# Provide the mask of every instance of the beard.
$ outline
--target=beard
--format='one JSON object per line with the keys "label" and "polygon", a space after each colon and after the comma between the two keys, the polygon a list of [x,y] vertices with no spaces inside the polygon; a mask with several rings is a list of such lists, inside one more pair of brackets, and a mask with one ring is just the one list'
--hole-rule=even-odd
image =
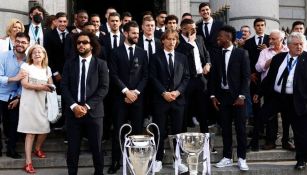
{"label": "beard", "polygon": [[79,55],[82,57],[83,57],[89,54],[91,51],[90,49],[85,49],[84,51],[80,51],[78,50]]}
{"label": "beard", "polygon": [[136,44],[137,44],[137,40],[135,41],[132,39],[134,38],[128,37],[127,40],[131,45]]}

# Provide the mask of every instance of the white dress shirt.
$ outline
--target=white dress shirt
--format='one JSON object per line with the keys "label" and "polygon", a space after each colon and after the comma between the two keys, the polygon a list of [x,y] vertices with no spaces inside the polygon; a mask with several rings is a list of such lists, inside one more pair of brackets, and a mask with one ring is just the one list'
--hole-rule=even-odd
{"label": "white dress shirt", "polygon": [[[39,38],[40,44],[42,47],[44,42],[43,39],[43,30],[41,24],[37,25],[34,25],[32,22],[29,27],[29,31],[28,33],[30,37],[30,46],[31,46],[37,43],[37,42]],[[36,26],[40,27],[38,29],[38,33],[36,37],[35,32]]]}
{"label": "white dress shirt", "polygon": [[227,77],[228,69],[229,62],[232,50],[233,50],[233,45],[231,45],[231,46],[225,49],[224,48],[221,50],[228,50],[225,54],[225,60],[226,76],[226,82],[227,82],[226,86],[224,86],[222,80],[221,83],[221,88],[224,89],[229,89],[228,81]]}
{"label": "white dress shirt", "polygon": [[[293,59],[291,69],[289,73],[286,85],[285,93],[288,94],[293,94],[293,82],[294,74],[297,62],[297,55],[296,57],[292,57]],[[287,55],[280,66],[278,70],[278,73],[275,80],[274,89],[276,92],[281,93],[282,81],[279,86],[278,83],[278,82],[291,57],[289,53]]]}
{"label": "white dress shirt", "polygon": [[[150,40],[150,39],[145,37],[145,35],[143,35],[144,50],[148,53],[147,54],[149,59],[149,54],[148,49],[149,43],[150,42],[146,41],[146,39]],[[155,47],[156,49],[154,37],[151,38],[152,42],[151,40],[152,51],[152,53],[153,55],[156,51]]]}
{"label": "white dress shirt", "polygon": [[255,35],[255,39],[254,37],[256,45],[259,45],[259,37],[261,36],[262,38],[261,37],[262,41],[262,44],[264,39],[264,33],[263,35]]}
{"label": "white dress shirt", "polygon": [[120,31],[117,31],[117,33],[114,33],[110,32],[111,45],[113,49],[114,48],[113,43],[114,45],[114,37],[112,36],[117,35],[117,39],[116,37],[117,41],[117,47],[118,47],[120,43],[119,44],[120,40]]}
{"label": "white dress shirt", "polygon": [[213,22],[213,18],[211,17],[207,22],[203,21],[203,24],[202,29],[204,36],[205,34],[205,23],[209,23],[207,24],[208,30],[209,36],[212,28]]}

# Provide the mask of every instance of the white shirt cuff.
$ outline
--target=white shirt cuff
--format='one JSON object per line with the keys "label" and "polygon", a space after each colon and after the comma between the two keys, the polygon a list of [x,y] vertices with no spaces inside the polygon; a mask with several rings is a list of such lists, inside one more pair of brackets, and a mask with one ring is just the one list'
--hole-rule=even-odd
{"label": "white shirt cuff", "polygon": [[58,72],[54,72],[53,75],[54,76],[58,75],[60,73]]}
{"label": "white shirt cuff", "polygon": [[212,95],[211,94],[210,99],[215,98],[215,95]]}
{"label": "white shirt cuff", "polygon": [[74,107],[75,107],[79,104],[75,103],[70,106],[70,107],[73,112]]}
{"label": "white shirt cuff", "polygon": [[125,94],[125,92],[129,90],[126,86],[121,92],[124,94]]}
{"label": "white shirt cuff", "polygon": [[89,111],[89,109],[91,109],[89,105],[87,104],[85,104]]}
{"label": "white shirt cuff", "polygon": [[138,95],[140,95],[140,92],[136,89],[133,91]]}

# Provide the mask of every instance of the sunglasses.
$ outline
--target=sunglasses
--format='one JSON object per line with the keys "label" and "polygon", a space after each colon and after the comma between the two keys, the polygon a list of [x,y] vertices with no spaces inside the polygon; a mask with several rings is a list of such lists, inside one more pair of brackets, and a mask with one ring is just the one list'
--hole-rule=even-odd
{"label": "sunglasses", "polygon": [[79,46],[82,42],[83,45],[89,44],[91,42],[86,40],[85,40],[83,41],[77,41],[77,43]]}

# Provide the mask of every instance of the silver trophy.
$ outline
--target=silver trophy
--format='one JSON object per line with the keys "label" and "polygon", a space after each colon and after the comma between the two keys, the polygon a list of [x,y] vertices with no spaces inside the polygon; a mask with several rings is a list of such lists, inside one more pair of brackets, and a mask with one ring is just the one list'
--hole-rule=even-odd
{"label": "silver trophy", "polygon": [[[181,164],[181,160],[179,147],[186,153],[188,154],[187,161],[188,166],[190,175],[197,175],[198,173],[199,156],[202,151],[203,153],[203,160],[201,161],[203,164],[203,173],[201,174],[210,174],[210,161],[209,140],[209,133],[203,134],[204,133],[200,133],[186,132],[188,133],[183,133],[175,135],[170,135],[169,137],[171,149],[173,149],[175,154],[174,156],[176,161],[180,160]],[[173,142],[174,138],[175,140],[176,138],[178,147],[177,145],[175,150],[174,151]],[[175,167],[175,174],[177,170]]]}
{"label": "silver trophy", "polygon": [[[131,125],[127,124],[124,124],[120,129],[119,136],[120,146],[122,151],[123,157],[123,175],[126,175],[126,165],[127,163],[130,170],[133,175],[147,175],[152,170],[156,155],[159,143],[159,141],[156,145],[154,139],[154,134],[149,130],[151,126],[153,126],[157,129],[158,133],[158,141],[160,136],[159,129],[157,125],[153,123],[150,123],[146,128],[147,132],[151,135],[133,135],[127,136],[131,133],[132,129]],[[125,142],[123,145],[122,142],[121,136],[122,130],[124,127],[129,127],[130,131],[126,134],[125,135]]]}

